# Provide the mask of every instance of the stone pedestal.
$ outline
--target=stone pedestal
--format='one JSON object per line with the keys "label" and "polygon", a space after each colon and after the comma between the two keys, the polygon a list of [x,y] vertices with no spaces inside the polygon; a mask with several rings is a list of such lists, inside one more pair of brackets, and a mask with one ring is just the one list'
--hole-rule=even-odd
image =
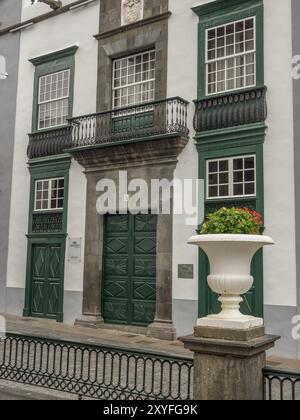
{"label": "stone pedestal", "polygon": [[244,330],[235,330],[219,328],[201,327],[195,327],[195,331],[194,335],[181,338],[180,339],[188,349],[194,352],[194,400],[263,400],[263,376],[262,371],[265,366],[266,358],[266,351],[272,348],[279,337],[275,336],[266,335],[263,327],[255,328]]}

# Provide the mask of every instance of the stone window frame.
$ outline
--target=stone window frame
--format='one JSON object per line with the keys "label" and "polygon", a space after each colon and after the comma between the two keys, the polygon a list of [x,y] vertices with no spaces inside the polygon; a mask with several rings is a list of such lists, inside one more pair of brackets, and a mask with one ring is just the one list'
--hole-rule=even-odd
{"label": "stone window frame", "polygon": [[164,19],[163,21],[150,24],[147,26],[152,26],[149,31],[145,31],[145,26],[120,33],[112,34],[111,36],[99,39],[98,70],[97,105],[97,112],[113,110],[113,96],[112,92],[113,68],[113,61],[117,59],[131,55],[137,54],[152,50],[155,50],[156,56],[155,81],[155,96],[154,101],[167,99],[167,67],[168,59],[167,55],[168,49],[168,19]]}
{"label": "stone window frame", "polygon": [[[150,102],[154,101],[155,97],[155,74],[156,52],[155,50],[146,50],[148,51],[141,52],[137,54],[131,54],[127,56],[113,60],[112,87],[112,105],[113,109],[116,109],[138,105],[141,105]],[[119,78],[120,82],[119,86],[116,85],[117,78],[115,73],[118,71],[121,72],[125,68],[127,71],[127,76],[134,78],[134,81],[130,83],[129,81],[124,85],[121,84],[122,77]],[[136,83],[136,77],[138,73],[136,71],[136,67],[139,65],[141,66],[141,80]],[[143,71],[143,65],[145,64],[150,65],[151,62],[154,62],[154,68],[149,70]],[[116,100],[119,99],[121,100],[125,96],[127,104],[118,106],[116,104]],[[127,61],[126,67],[120,67],[119,70],[116,66],[117,63],[125,60]],[[116,92],[120,91],[127,90],[127,95],[117,97]],[[154,89],[143,90],[143,87],[151,85],[153,83],[154,85]],[[128,72],[129,67],[134,67],[134,72],[130,76]],[[134,59],[135,63],[133,66],[129,66],[128,63],[130,59]],[[149,60],[144,64],[143,57],[147,55],[149,56]],[[144,92],[148,94],[148,98],[147,100],[143,100],[143,96]],[[137,64],[136,65],[136,60],[139,56],[141,59],[141,64]],[[143,80],[143,74],[148,73],[149,78]],[[133,102],[129,104],[129,97],[133,95]],[[134,89],[132,94],[128,93],[130,88]],[[154,77],[150,77],[150,72],[154,72]],[[140,87],[140,92],[136,92],[136,87]],[[140,100],[136,100],[136,98],[139,94],[141,98]],[[155,59],[151,60],[151,54],[154,54],[154,58]],[[153,90],[153,97],[149,98],[152,94]]]}

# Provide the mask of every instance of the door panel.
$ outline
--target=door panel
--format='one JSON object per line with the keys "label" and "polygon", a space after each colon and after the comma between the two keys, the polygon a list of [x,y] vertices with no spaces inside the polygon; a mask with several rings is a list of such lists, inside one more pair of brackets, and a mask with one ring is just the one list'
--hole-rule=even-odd
{"label": "door panel", "polygon": [[106,217],[104,247],[104,256],[103,273],[104,277],[103,286],[103,314],[105,322],[138,325],[148,325],[154,320],[156,299],[156,231],[157,219],[155,215],[112,215]]}
{"label": "door panel", "polygon": [[45,308],[45,300],[47,284],[47,278],[46,274],[47,268],[46,269],[47,261],[46,263],[47,255],[47,246],[35,246],[33,250],[32,278],[32,315],[40,316],[44,314]]}
{"label": "door panel", "polygon": [[45,245],[33,245],[32,261],[31,298],[31,316],[56,319],[59,309],[60,295],[62,288],[63,277],[62,272],[62,249],[60,244],[51,245],[47,244]]}

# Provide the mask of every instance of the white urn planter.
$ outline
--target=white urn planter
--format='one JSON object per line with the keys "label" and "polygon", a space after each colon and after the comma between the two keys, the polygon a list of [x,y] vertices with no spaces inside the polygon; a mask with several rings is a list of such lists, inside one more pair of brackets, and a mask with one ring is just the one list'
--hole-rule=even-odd
{"label": "white urn planter", "polygon": [[216,293],[220,295],[219,301],[221,302],[222,310],[220,314],[210,316],[198,320],[198,326],[235,329],[248,329],[263,326],[263,319],[244,315],[240,311],[240,305],[243,300],[241,296],[248,292],[253,285],[254,279],[250,273],[252,260],[257,251],[264,246],[269,245],[274,245],[273,240],[269,237],[260,235],[215,234],[211,235],[200,235],[190,238],[188,243],[200,247],[206,254],[210,263],[210,274],[207,279],[209,287]]}

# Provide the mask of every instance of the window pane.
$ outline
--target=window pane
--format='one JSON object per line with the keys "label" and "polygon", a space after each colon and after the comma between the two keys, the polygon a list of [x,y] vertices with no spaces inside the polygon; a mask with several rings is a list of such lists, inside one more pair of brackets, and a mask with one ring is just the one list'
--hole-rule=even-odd
{"label": "window pane", "polygon": [[243,182],[243,172],[241,171],[236,171],[238,172],[234,172],[234,182]]}
{"label": "window pane", "polygon": [[229,160],[221,160],[219,161],[214,161],[208,162],[207,168],[208,172],[208,193],[210,198],[217,197],[227,197],[229,194]]}
{"label": "window pane", "polygon": [[212,161],[208,161],[207,166],[207,174],[208,198],[235,197],[251,196],[255,195],[256,191],[255,156],[246,156],[242,157],[237,157]]}
{"label": "window pane", "polygon": [[215,187],[209,187],[209,197],[218,197],[218,188],[217,186]]}
{"label": "window pane", "polygon": [[242,196],[243,194],[243,184],[235,184],[234,187],[234,194],[235,196],[240,195]]}
{"label": "window pane", "polygon": [[36,182],[35,203],[35,211],[60,209],[63,208],[64,188],[64,179],[56,179],[38,181]]}
{"label": "window pane", "polygon": [[220,173],[219,178],[219,184],[227,184],[229,181],[229,177],[228,173]]}
{"label": "window pane", "polygon": [[222,197],[227,197],[229,194],[229,190],[228,186],[220,186],[219,189],[219,196]]}
{"label": "window pane", "polygon": [[[256,36],[254,28],[254,17],[229,24],[213,29],[207,30],[207,41],[206,45],[207,55],[207,93],[211,94],[255,85],[256,81],[256,62],[255,58],[256,40]],[[248,64],[252,64],[252,66],[244,67]]]}
{"label": "window pane", "polygon": [[68,109],[70,81],[70,70],[66,70],[61,72],[50,74],[39,78],[39,94],[38,99],[39,109],[38,128],[43,129],[61,125],[66,123],[66,119],[68,116],[68,112],[66,113]]}
{"label": "window pane", "polygon": [[250,171],[246,171],[245,174],[245,182],[254,181],[255,179],[255,172],[251,170]]}
{"label": "window pane", "polygon": [[210,162],[209,165],[209,172],[217,172],[218,170],[218,162],[216,161],[212,162]]}
{"label": "window pane", "polygon": [[[113,108],[124,107],[131,105],[138,105],[142,103],[148,102],[153,100],[155,96],[155,61],[156,55],[155,51],[148,52],[136,55],[130,56],[126,58],[115,60],[113,63]],[[121,74],[121,78],[118,77],[117,69],[120,69]],[[125,89],[121,89],[121,86],[126,87]]]}
{"label": "window pane", "polygon": [[245,158],[244,163],[245,169],[250,169],[254,168],[255,164],[255,161],[253,157],[248,157],[250,158]]}
{"label": "window pane", "polygon": [[228,160],[223,160],[219,162],[219,170],[222,171],[228,171],[228,162],[229,164]]}
{"label": "window pane", "polygon": [[233,169],[236,170],[243,169],[243,159],[241,158],[237,159],[234,159],[233,164]]}
{"label": "window pane", "polygon": [[39,128],[48,128],[58,126],[67,123],[67,119],[69,114],[69,99],[65,99],[46,103],[39,106]]}
{"label": "window pane", "polygon": [[251,195],[255,194],[255,183],[248,183],[246,184],[245,185],[245,194],[247,195]]}
{"label": "window pane", "polygon": [[218,183],[218,175],[216,174],[212,174],[214,175],[210,175],[209,178],[209,184],[212,185],[217,185]]}

